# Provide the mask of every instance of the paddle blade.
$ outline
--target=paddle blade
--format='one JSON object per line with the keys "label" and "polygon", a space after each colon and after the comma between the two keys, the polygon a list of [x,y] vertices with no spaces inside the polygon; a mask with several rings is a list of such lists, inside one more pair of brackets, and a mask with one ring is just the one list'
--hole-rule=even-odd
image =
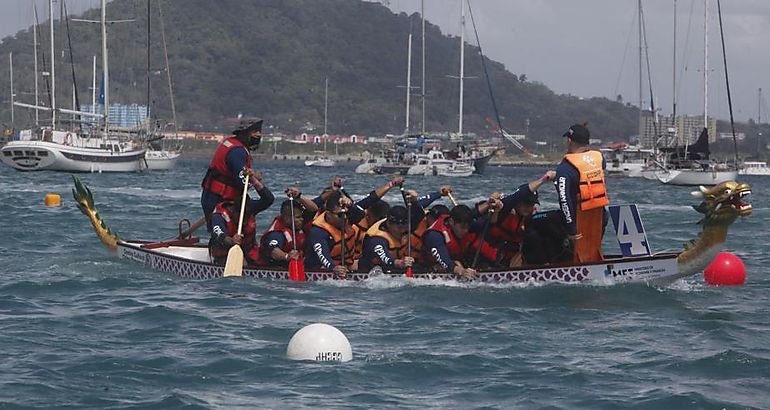
{"label": "paddle blade", "polygon": [[305,275],[303,262],[300,260],[290,259],[289,264],[289,280],[294,281],[299,281],[303,282],[306,280]]}
{"label": "paddle blade", "polygon": [[406,277],[411,278],[413,278],[413,271],[411,266],[408,266],[406,272]]}
{"label": "paddle blade", "polygon": [[235,245],[230,248],[225,266],[224,273],[223,277],[236,276],[242,276],[243,262],[244,258],[242,249],[239,245]]}
{"label": "paddle blade", "polygon": [[298,270],[298,281],[302,281],[302,282],[306,281],[306,277],[304,265],[304,261],[300,258],[297,262]]}

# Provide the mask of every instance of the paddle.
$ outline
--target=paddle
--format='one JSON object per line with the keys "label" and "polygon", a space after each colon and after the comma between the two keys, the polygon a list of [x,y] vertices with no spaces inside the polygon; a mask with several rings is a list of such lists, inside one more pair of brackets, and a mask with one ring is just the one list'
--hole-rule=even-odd
{"label": "paddle", "polygon": [[[244,257],[242,247],[238,244],[234,244],[229,250],[223,276],[225,277],[234,276],[242,276],[243,262]],[[241,202],[237,234],[239,237],[242,232],[242,225],[244,217],[247,194],[249,185],[249,177],[244,177],[244,189]]]}
{"label": "paddle", "polygon": [[453,206],[457,206],[458,204],[454,197],[453,196],[451,192],[448,192],[447,194]]}
{"label": "paddle", "polygon": [[347,267],[346,262],[345,255],[347,238],[346,237],[346,227],[347,215],[346,211],[342,213],[342,233],[340,245],[341,245],[341,260],[340,265]]}
{"label": "paddle", "polygon": [[[412,217],[411,212],[411,203],[412,202],[408,201],[403,185],[399,187],[408,212],[407,221],[408,225],[407,238],[407,256],[411,258],[411,246],[412,226],[411,221]],[[408,266],[406,270],[406,277],[411,278],[413,277],[413,271],[412,266]]]}
{"label": "paddle", "polygon": [[[292,257],[289,261],[289,279],[292,281],[304,281],[306,280],[303,261],[299,259],[294,259]],[[289,197],[291,210],[292,230],[292,238],[293,250],[297,251],[296,240],[297,237],[295,225],[294,206],[294,197],[290,195]]]}
{"label": "paddle", "polygon": [[477,263],[479,258],[482,247],[490,225],[494,211],[490,206],[489,210],[489,214],[482,231],[474,257],[471,266],[472,269],[475,269]]}

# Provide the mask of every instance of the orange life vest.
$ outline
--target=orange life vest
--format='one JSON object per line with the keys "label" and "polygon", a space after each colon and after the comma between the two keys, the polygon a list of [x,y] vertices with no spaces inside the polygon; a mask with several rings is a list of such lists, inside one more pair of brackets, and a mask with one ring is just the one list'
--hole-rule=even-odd
{"label": "orange life vest", "polygon": [[357,223],[352,225],[357,227],[358,230],[356,234],[355,241],[355,245],[353,248],[353,259],[359,259],[363,251],[363,241],[366,234],[369,228],[369,224],[366,216]]}
{"label": "orange life vest", "polygon": [[594,150],[578,153],[566,154],[564,158],[578,170],[580,176],[579,183],[580,187],[578,201],[580,209],[584,211],[597,208],[603,207],[609,204],[602,166],[603,158],[601,152]]}
{"label": "orange life vest", "polygon": [[[415,260],[416,262],[422,259],[421,256],[423,241],[423,236],[428,228],[427,219],[423,218],[411,234],[411,255]],[[407,249],[408,245],[406,236],[403,241],[403,246]]]}
{"label": "orange life vest", "polygon": [[[241,233],[243,237],[241,245],[244,254],[252,265],[258,258],[258,247],[255,239],[256,231],[256,217],[253,215],[248,217],[244,216],[244,223]],[[222,215],[226,222],[226,235],[231,237],[237,234],[238,230],[238,218],[234,218],[231,209],[233,202],[221,202],[215,206],[214,213],[218,213]],[[217,246],[211,242],[209,248],[212,257],[216,258],[227,257],[230,247]]]}
{"label": "orange life vest", "polygon": [[[201,184],[203,189],[220,195],[226,201],[231,201],[238,197],[243,191],[243,184],[238,175],[233,175],[227,165],[226,159],[229,152],[233,149],[241,147],[248,149],[240,140],[233,136],[226,139],[217,147],[204,179]],[[251,169],[251,157],[247,156],[246,166]]]}
{"label": "orange life vest", "polygon": [[593,262],[603,260],[601,248],[604,206],[609,204],[602,168],[602,156],[600,152],[593,150],[581,153],[569,154],[565,155],[565,159],[577,169],[580,175],[580,190],[577,198],[580,205],[576,210],[575,220],[576,226],[576,232],[583,237],[575,241],[573,261],[577,263]]}
{"label": "orange life vest", "polygon": [[[330,253],[333,260],[339,265],[341,261],[342,246],[342,232],[337,228],[328,223],[325,219],[326,210],[317,216],[313,221],[313,225],[323,229],[332,236],[334,243],[332,244]],[[345,266],[349,267],[353,264],[354,258],[353,252],[355,244],[355,239],[358,237],[359,229],[355,224],[351,225],[347,225],[345,235]]]}
{"label": "orange life vest", "polygon": [[[395,238],[389,233],[383,229],[381,229],[381,225],[388,219],[384,218],[372,225],[365,233],[365,237],[380,237],[385,239],[388,244],[388,249],[391,255],[395,259],[401,259],[406,253],[406,247],[401,240]],[[380,265],[380,258],[373,258],[372,265]]]}

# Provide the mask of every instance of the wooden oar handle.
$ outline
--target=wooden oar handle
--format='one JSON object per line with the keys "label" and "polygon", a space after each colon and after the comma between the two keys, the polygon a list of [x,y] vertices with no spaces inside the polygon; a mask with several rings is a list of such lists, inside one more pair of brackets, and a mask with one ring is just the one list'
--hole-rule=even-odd
{"label": "wooden oar handle", "polygon": [[244,217],[247,195],[249,184],[249,179],[247,176],[244,180],[244,189],[241,201],[241,204],[239,218],[237,234],[240,236],[242,232],[242,225]]}
{"label": "wooden oar handle", "polygon": [[453,196],[451,192],[448,192],[447,194],[453,206],[458,206],[458,204],[454,197]]}

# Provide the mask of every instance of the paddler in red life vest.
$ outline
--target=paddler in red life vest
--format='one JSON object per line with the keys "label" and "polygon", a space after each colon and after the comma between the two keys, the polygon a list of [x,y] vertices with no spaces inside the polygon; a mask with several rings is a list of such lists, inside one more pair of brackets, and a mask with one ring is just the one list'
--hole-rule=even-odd
{"label": "paddler in red life vest", "polygon": [[[298,188],[292,186],[286,190],[287,196],[295,199],[286,200],[281,204],[280,215],[276,216],[268,228],[261,237],[259,249],[259,266],[287,266],[289,259],[300,259],[302,255],[302,250],[304,246],[305,234],[303,230],[303,216],[307,212],[316,213],[317,207],[313,201],[302,196]],[[292,216],[294,225],[295,232],[292,231]]]}
{"label": "paddler in red life vest", "polygon": [[403,241],[408,232],[408,212],[406,207],[399,205],[390,208],[387,217],[376,222],[367,230],[364,242],[362,255],[359,261],[358,270],[368,272],[373,266],[380,266],[385,270],[404,270],[414,263],[414,258],[407,256],[407,249]]}
{"label": "paddler in red life vest", "polygon": [[351,200],[343,195],[340,191],[333,191],[328,197],[325,204],[325,210],[316,217],[313,222],[306,239],[304,263],[306,270],[321,269],[334,272],[339,278],[344,278],[353,264],[353,254],[355,239],[358,233],[358,228],[354,223],[364,217],[362,212],[353,205]]}
{"label": "paddler in red life vest", "polygon": [[406,192],[407,200],[411,202],[412,222],[411,244],[412,248],[411,253],[417,263],[421,260],[422,242],[424,233],[436,220],[440,216],[449,213],[449,209],[445,205],[439,204],[427,209],[431,204],[442,197],[447,196],[453,191],[450,185],[443,185],[435,192],[421,196],[414,190],[409,190]]}
{"label": "paddler in red life vest", "polygon": [[609,204],[603,170],[606,166],[605,161],[600,151],[589,148],[590,133],[585,125],[575,124],[564,134],[567,153],[557,169],[555,183],[560,207],[563,214],[570,241],[573,243],[574,253],[573,261],[579,263],[599,261],[603,259],[601,244],[606,219],[604,207]]}
{"label": "paddler in red life vest", "polygon": [[223,201],[232,201],[241,194],[244,188],[239,175],[245,169],[251,170],[251,159],[250,150],[255,150],[259,145],[261,138],[261,132],[263,120],[259,118],[242,118],[238,127],[233,132],[234,136],[227,138],[217,147],[202,183],[201,205],[209,227],[209,231],[211,231],[210,217],[216,205]]}
{"label": "paddler in red life vest", "polygon": [[461,244],[462,240],[469,231],[473,218],[473,212],[467,205],[458,205],[453,208],[448,215],[444,215],[438,218],[426,232],[423,238],[423,246],[422,253],[423,263],[436,270],[453,273],[461,278],[470,279],[475,276],[476,271],[463,265],[462,261],[464,253]]}
{"label": "paddler in red life vest", "polygon": [[[556,175],[555,171],[549,170],[540,178],[520,186],[510,194],[504,195],[495,191],[490,197],[498,206],[496,211],[492,214],[488,233],[485,239],[491,246],[497,249],[495,256],[496,260],[492,261],[496,267],[518,267],[523,265],[523,260],[521,252],[522,238],[528,220],[534,213],[539,202],[538,190],[544,183],[554,180]],[[485,214],[491,202],[487,201],[479,206],[477,211],[481,214]],[[486,256],[482,248],[482,255]]]}
{"label": "paddler in red life vest", "polygon": [[256,188],[260,197],[258,201],[248,197],[247,198],[241,235],[237,235],[238,229],[239,215],[241,204],[241,194],[231,201],[223,201],[216,205],[211,217],[212,232],[209,244],[209,250],[214,264],[224,264],[230,249],[234,244],[239,244],[243,251],[245,261],[250,265],[256,265],[258,258],[258,248],[256,240],[256,214],[268,208],[274,202],[274,197],[270,190],[261,183],[252,173],[246,173],[252,178],[251,182]]}

